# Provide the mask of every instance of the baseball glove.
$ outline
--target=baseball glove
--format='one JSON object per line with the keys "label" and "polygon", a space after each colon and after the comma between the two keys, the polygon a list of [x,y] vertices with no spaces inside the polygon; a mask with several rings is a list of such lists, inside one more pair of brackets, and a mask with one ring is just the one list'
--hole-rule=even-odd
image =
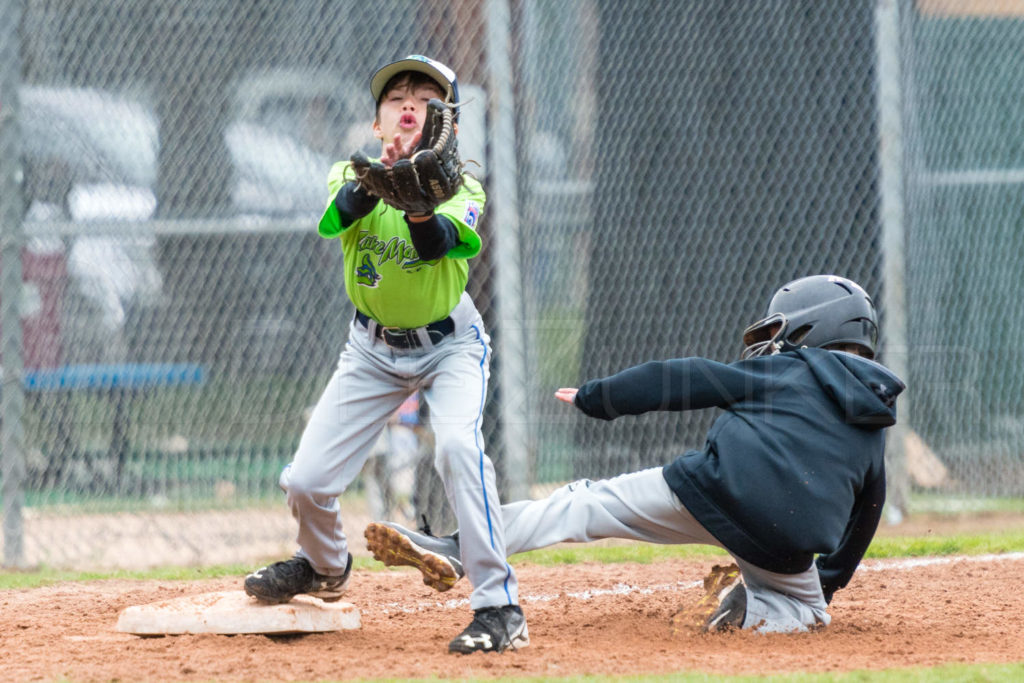
{"label": "baseball glove", "polygon": [[428,102],[426,116],[419,143],[411,158],[398,160],[389,168],[379,162],[370,161],[363,152],[357,152],[349,159],[359,184],[364,190],[399,210],[415,215],[429,214],[439,205],[453,197],[462,185],[462,164],[459,159],[451,109],[440,100],[435,98]]}

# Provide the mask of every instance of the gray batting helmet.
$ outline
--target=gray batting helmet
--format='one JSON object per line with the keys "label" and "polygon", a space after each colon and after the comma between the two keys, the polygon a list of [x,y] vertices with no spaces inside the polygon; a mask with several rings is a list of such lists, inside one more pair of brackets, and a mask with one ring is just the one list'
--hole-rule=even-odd
{"label": "gray batting helmet", "polygon": [[876,351],[878,322],[874,305],[864,289],[850,279],[832,275],[817,275],[797,279],[785,285],[774,294],[769,305],[766,317],[749,326],[743,333],[744,349],[740,358],[744,359],[806,347],[823,347],[841,344],[855,344],[861,347],[873,358]]}

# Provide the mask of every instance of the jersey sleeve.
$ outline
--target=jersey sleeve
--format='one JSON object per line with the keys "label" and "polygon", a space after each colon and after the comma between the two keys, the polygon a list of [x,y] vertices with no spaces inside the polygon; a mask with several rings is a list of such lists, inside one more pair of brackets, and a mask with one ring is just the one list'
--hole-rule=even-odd
{"label": "jersey sleeve", "polygon": [[473,176],[465,175],[463,185],[455,196],[438,207],[435,212],[448,218],[454,225],[458,234],[458,242],[446,255],[451,258],[466,259],[474,257],[481,251],[482,243],[477,228],[485,206],[486,196],[480,183]]}
{"label": "jersey sleeve", "polygon": [[350,172],[350,163],[345,161],[335,163],[329,171],[327,180],[328,190],[328,198],[324,213],[318,224],[318,232],[320,236],[329,239],[337,237],[347,229],[341,223],[341,218],[334,201],[338,192],[345,183],[354,179],[354,175]]}
{"label": "jersey sleeve", "polygon": [[628,369],[606,378],[587,382],[579,390],[574,401],[576,406],[589,416],[610,420],[622,415],[637,415],[652,411],[681,411],[717,407],[724,408],[746,397],[756,386],[757,378],[737,367],[702,358],[684,358],[665,361],[652,361]]}

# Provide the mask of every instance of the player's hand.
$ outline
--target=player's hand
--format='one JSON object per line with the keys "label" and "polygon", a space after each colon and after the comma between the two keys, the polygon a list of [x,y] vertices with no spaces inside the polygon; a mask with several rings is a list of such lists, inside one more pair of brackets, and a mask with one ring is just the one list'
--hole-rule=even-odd
{"label": "player's hand", "polygon": [[392,143],[387,144],[384,148],[380,163],[389,168],[398,160],[411,157],[422,137],[422,132],[416,132],[407,145],[403,145],[400,133],[396,134]]}
{"label": "player's hand", "polygon": [[437,207],[453,198],[464,185],[463,165],[457,154],[452,108],[434,97],[427,104],[427,117],[420,131],[410,131],[407,138],[400,133],[384,145],[380,161],[372,161],[359,149],[350,156],[351,168],[357,181],[368,193],[380,198],[384,203],[407,214],[424,216],[433,213]]}
{"label": "player's hand", "polygon": [[578,393],[578,388],[560,388],[555,393],[555,397],[559,400],[573,405],[576,394]]}

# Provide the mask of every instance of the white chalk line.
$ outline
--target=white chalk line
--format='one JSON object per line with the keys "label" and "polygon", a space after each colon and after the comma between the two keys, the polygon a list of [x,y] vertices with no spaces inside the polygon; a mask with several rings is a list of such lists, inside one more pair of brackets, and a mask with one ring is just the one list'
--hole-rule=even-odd
{"label": "white chalk line", "polygon": [[[584,601],[599,597],[631,594],[644,595],[663,592],[674,592],[686,590],[701,586],[703,581],[679,582],[649,586],[640,586],[623,583],[619,583],[607,589],[590,589],[582,591],[547,594],[528,594],[520,596],[520,603],[536,603],[549,602],[563,597]],[[952,556],[899,559],[883,559],[860,564],[857,571],[906,571],[928,566],[953,564],[958,562],[973,563],[988,563],[1024,560],[1024,552],[967,556]],[[470,605],[468,597],[443,601],[423,602],[411,607],[404,603],[393,602],[382,605],[382,611],[387,614],[394,613],[415,613],[437,608],[452,609],[461,609]]]}
{"label": "white chalk line", "polygon": [[920,558],[879,560],[869,564],[863,564],[858,567],[858,571],[867,571],[908,570],[920,567],[948,564],[956,562],[977,563],[988,563],[1004,561],[1015,561],[1024,560],[1024,552],[1015,552],[1011,553],[964,556],[928,557]]}

